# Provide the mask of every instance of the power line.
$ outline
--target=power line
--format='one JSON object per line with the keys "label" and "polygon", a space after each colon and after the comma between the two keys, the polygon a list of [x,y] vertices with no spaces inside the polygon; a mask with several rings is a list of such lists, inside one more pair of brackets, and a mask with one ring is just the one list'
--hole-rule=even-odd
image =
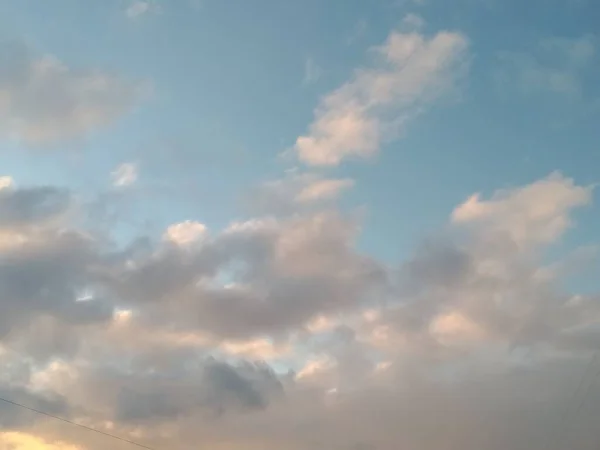
{"label": "power line", "polygon": [[80,424],[58,416],[20,404],[16,402],[0,397],[0,401],[4,402],[8,404],[28,410],[66,423],[72,425],[82,428],[88,431],[94,432],[141,448],[148,450],[156,450],[148,446],[105,432]]}
{"label": "power line", "polygon": [[575,407],[573,409],[568,401],[567,403],[567,407],[561,418],[561,422],[559,423],[557,428],[560,434],[558,438],[560,442],[566,442],[568,439],[568,435],[572,425],[572,421],[575,420],[586,399],[587,393],[593,385],[600,374],[600,370],[595,373],[593,372],[594,364],[598,360],[599,353],[595,352],[585,367],[580,380],[575,390],[571,400],[575,403]]}
{"label": "power line", "polygon": [[[576,407],[572,416],[572,420],[576,419],[587,400],[590,391],[593,387],[597,380],[600,375],[600,369],[593,374],[591,379],[589,383],[586,387],[581,398],[579,403]],[[571,428],[569,423],[569,430]],[[565,436],[565,440],[568,438]]]}

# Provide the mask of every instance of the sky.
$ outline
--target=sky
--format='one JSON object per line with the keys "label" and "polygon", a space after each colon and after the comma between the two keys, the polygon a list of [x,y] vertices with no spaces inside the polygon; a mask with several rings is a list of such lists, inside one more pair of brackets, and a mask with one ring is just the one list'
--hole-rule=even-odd
{"label": "sky", "polygon": [[157,449],[274,450],[521,450],[598,449],[600,406],[600,210],[597,205],[600,159],[600,77],[599,4],[591,0],[169,0],[0,0],[0,365],[0,397],[100,431],[95,433],[7,403],[0,404],[0,450],[88,450],[136,448],[107,434]]}

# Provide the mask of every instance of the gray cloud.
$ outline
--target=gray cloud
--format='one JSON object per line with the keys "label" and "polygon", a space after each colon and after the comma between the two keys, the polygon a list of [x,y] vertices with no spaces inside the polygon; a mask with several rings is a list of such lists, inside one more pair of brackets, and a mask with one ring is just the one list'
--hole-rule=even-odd
{"label": "gray cloud", "polygon": [[[0,397],[13,402],[25,405],[31,408],[44,411],[48,413],[57,415],[64,414],[68,411],[68,405],[65,400],[55,395],[49,398],[38,394],[34,394],[20,387],[4,387],[0,389]],[[4,402],[0,402],[0,432],[4,429],[18,429],[34,423],[39,420],[39,416],[30,411],[20,408],[15,405]]]}
{"label": "gray cloud", "polygon": [[[355,253],[352,248],[352,225],[336,214],[326,213],[279,221],[269,220],[239,225],[192,250],[168,245],[148,259],[143,258],[120,272],[108,282],[125,304],[145,309],[154,323],[168,317],[192,329],[197,328],[210,331],[220,336],[249,337],[267,333],[280,333],[299,327],[317,314],[355,307],[372,291],[385,283],[384,271],[377,263]],[[221,273],[232,282],[231,286],[206,284],[201,281],[214,277]]]}
{"label": "gray cloud", "polygon": [[[4,332],[0,357],[5,371],[3,377],[19,399],[109,431],[160,447],[179,448],[226,445],[232,448],[308,450],[317,447],[340,449],[480,449],[585,450],[595,448],[599,437],[595,425],[600,388],[596,378],[600,361],[589,362],[598,345],[598,295],[575,295],[561,286],[561,275],[571,273],[569,259],[547,267],[539,254],[569,228],[572,209],[589,203],[592,192],[557,174],[533,184],[485,198],[472,196],[455,210],[449,232],[425,242],[407,262],[394,271],[354,250],[357,223],[330,209],[301,210],[293,215],[235,223],[223,231],[183,243],[142,239],[122,248],[72,229],[70,222],[47,221],[47,214],[27,215],[29,222],[40,224],[21,245],[0,248],[0,319]],[[291,353],[263,362],[246,362],[234,345],[252,345],[257,339],[288,342]],[[40,419],[35,423],[13,415],[7,429],[29,431],[53,440],[61,431]],[[69,436],[87,449],[105,448],[106,442],[93,436]],[[82,288],[90,289],[89,301],[74,301]],[[317,317],[325,317],[322,328],[309,325]],[[380,307],[383,294],[388,306]],[[284,373],[293,366],[297,373]]]}
{"label": "gray cloud", "polygon": [[12,41],[0,41],[0,94],[3,100],[0,110],[0,133],[9,138],[35,145],[46,144],[66,139],[76,138],[87,134],[97,128],[108,125],[131,109],[138,101],[143,93],[143,89],[139,83],[130,82],[110,73],[94,70],[82,70],[70,68],[53,56],[45,55],[39,56],[23,44]]}
{"label": "gray cloud", "polygon": [[0,228],[26,227],[33,224],[38,225],[44,222],[55,218],[66,212],[71,203],[71,197],[68,191],[51,187],[34,187],[32,188],[15,189],[9,188],[0,189]]}

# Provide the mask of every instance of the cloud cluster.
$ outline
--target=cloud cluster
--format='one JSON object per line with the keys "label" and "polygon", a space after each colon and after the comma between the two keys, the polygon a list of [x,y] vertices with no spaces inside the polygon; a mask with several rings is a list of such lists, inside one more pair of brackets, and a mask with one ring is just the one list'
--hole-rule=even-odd
{"label": "cloud cluster", "polygon": [[[426,241],[404,265],[392,269],[358,253],[353,246],[359,224],[328,206],[277,217],[266,216],[233,224],[214,234],[197,221],[171,225],[162,239],[119,248],[76,230],[61,208],[44,206],[53,191],[13,187],[4,208],[12,214],[3,229],[23,234],[20,244],[1,249],[2,358],[7,396],[105,430],[175,449],[199,444],[235,448],[374,448],[481,448],[557,448],[588,449],[598,436],[591,421],[600,391],[589,371],[596,371],[591,352],[599,344],[600,296],[571,294],[560,287],[561,271],[547,271],[540,251],[560,238],[572,223],[572,210],[592,202],[592,190],[556,173],[529,185],[496,193],[488,199],[475,195],[456,207],[450,219],[450,231]],[[4,412],[14,421],[6,430],[5,441],[54,440],[61,432],[41,419]],[[103,448],[109,444],[97,436],[76,435],[67,443],[87,449]],[[579,383],[589,393],[585,399],[574,394]]]}

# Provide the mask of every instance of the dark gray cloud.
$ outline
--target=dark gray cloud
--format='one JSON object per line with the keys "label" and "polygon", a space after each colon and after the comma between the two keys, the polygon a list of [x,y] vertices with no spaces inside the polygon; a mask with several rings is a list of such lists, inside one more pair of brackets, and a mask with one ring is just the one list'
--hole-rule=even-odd
{"label": "dark gray cloud", "polygon": [[93,244],[86,237],[74,232],[61,232],[57,231],[44,234],[42,243],[35,240],[4,251],[0,255],[0,295],[2,299],[0,306],[0,333],[5,334],[13,329],[17,329],[34,316],[47,314],[59,318],[65,322],[84,324],[91,321],[105,320],[112,315],[112,311],[100,302],[78,302],[78,297],[83,290],[94,284],[93,264],[98,260]]}
{"label": "dark gray cloud", "polygon": [[268,408],[270,401],[283,393],[283,387],[275,374],[266,364],[243,362],[233,364],[189,353],[185,360],[181,358],[169,366],[163,366],[160,371],[150,370],[153,366],[144,364],[139,360],[126,367],[112,364],[108,361],[97,361],[93,366],[77,368],[77,376],[79,388],[73,391],[67,386],[74,406],[79,412],[93,417],[101,414],[118,422],[128,424],[159,423],[163,421],[176,421],[188,415],[200,415],[205,420],[213,420]]}
{"label": "dark gray cloud", "polygon": [[282,386],[274,372],[266,364],[250,363],[243,363],[236,367],[217,361],[209,361],[205,369],[205,378],[209,393],[208,404],[220,412],[226,409],[228,404],[233,403],[233,406],[241,407],[243,410],[262,409],[266,408],[269,400],[268,395],[282,392]]}
{"label": "dark gray cloud", "polygon": [[14,189],[8,188],[0,189],[0,229],[5,228],[16,228],[34,225],[38,226],[65,213],[71,204],[71,196],[69,191],[52,187],[35,187],[31,188]]}

